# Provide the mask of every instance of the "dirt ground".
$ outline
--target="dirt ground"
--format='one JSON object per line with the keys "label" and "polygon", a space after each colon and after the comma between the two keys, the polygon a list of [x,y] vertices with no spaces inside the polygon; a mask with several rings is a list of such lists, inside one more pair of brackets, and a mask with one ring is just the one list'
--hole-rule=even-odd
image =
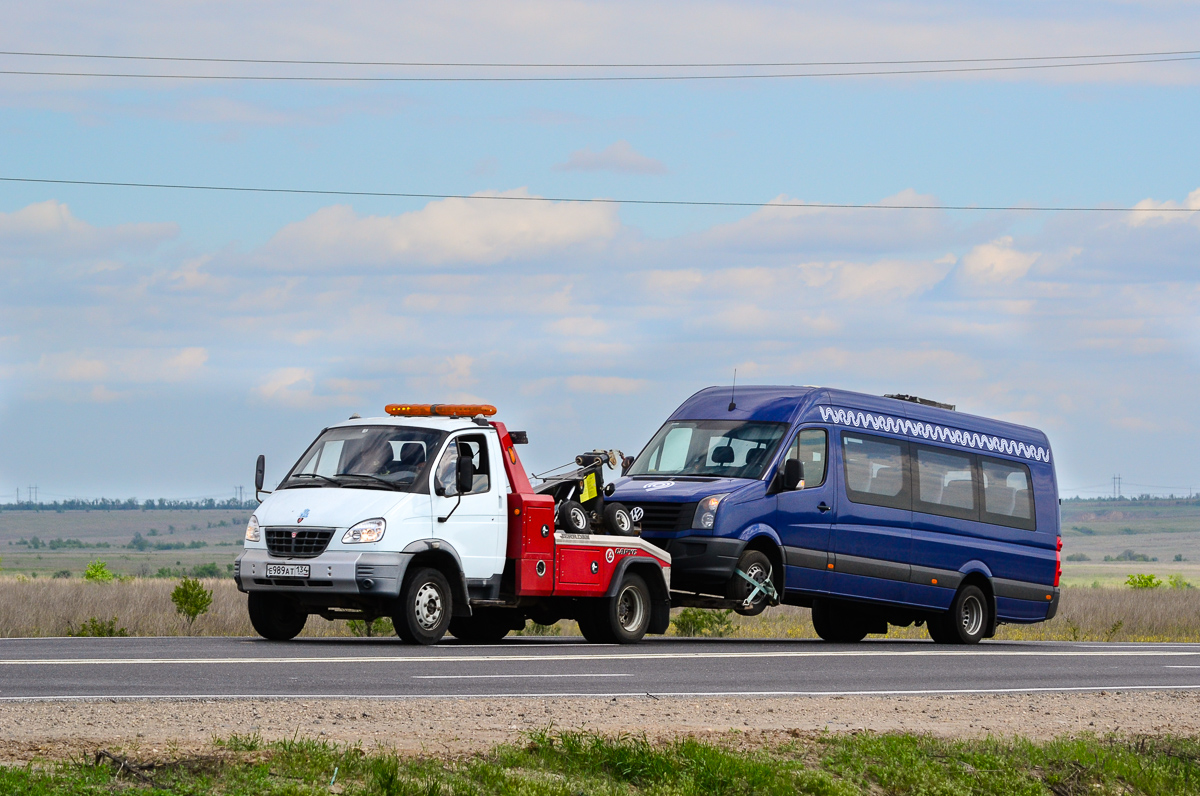
{"label": "dirt ground", "polygon": [[36,759],[60,759],[94,753],[99,748],[154,755],[191,754],[211,749],[213,738],[258,734],[265,740],[301,737],[392,748],[415,754],[454,755],[486,749],[500,742],[519,740],[522,732],[546,727],[667,737],[680,734],[774,736],[865,730],[922,732],[944,737],[1023,736],[1042,739],[1068,734],[1116,732],[1123,735],[1200,734],[1200,693],[1189,691],[1115,691],[1109,692],[940,696],[747,698],[499,698],[363,700],[329,699],[265,700],[112,700],[81,702],[0,702],[0,762],[11,764]]}

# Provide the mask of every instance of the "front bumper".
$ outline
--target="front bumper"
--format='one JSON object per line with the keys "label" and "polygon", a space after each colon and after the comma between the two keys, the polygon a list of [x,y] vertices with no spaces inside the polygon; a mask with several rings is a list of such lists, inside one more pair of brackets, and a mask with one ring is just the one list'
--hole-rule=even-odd
{"label": "front bumper", "polygon": [[[302,592],[315,596],[321,594],[346,594],[397,598],[407,565],[413,554],[400,553],[327,551],[314,558],[302,559],[272,557],[265,548],[246,549],[236,560],[234,572],[237,585],[240,591]],[[310,576],[306,578],[267,578],[266,571],[267,564],[300,564],[310,566]]]}
{"label": "front bumper", "polygon": [[704,536],[684,536],[671,539],[645,539],[671,554],[671,588],[678,591],[689,591],[724,594],[728,583],[734,575],[737,562],[746,544],[744,540]]}

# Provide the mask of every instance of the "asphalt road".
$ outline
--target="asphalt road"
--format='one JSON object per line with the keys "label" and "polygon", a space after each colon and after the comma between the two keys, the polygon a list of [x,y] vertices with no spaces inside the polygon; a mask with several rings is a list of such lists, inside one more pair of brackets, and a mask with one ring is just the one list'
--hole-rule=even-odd
{"label": "asphalt road", "polygon": [[277,644],[254,638],[94,638],[0,639],[0,700],[174,697],[411,697],[621,695],[730,695],[913,694],[1162,689],[1200,689],[1200,644],[1132,644],[989,642],[970,648],[949,648],[922,641],[870,641],[850,646],[803,640],[788,641],[648,639],[635,646],[591,645],[575,639],[514,638],[497,645],[467,645],[450,641],[431,648],[406,646],[393,639],[303,639]]}

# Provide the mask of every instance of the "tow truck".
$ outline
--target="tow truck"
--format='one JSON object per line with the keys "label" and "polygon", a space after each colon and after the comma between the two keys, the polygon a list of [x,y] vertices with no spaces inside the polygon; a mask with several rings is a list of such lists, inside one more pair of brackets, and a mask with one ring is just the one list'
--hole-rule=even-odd
{"label": "tow truck", "polygon": [[464,641],[493,642],[533,621],[544,625],[573,618],[588,641],[596,643],[637,643],[646,633],[665,634],[670,622],[670,554],[638,537],[636,520],[619,503],[604,504],[604,488],[596,477],[605,460],[616,461],[620,452],[595,451],[579,457],[575,477],[555,478],[534,489],[515,449],[528,436],[490,419],[497,410],[491,405],[389,404],[378,418],[352,418],[324,429],[273,492],[263,492],[265,459],[259,455],[255,475],[256,496],[267,495],[250,518],[233,573],[239,590],[248,594],[248,615],[258,635],[277,642],[297,637],[313,614],[329,620],[391,618],[398,637],[409,644],[435,645],[447,632]]}

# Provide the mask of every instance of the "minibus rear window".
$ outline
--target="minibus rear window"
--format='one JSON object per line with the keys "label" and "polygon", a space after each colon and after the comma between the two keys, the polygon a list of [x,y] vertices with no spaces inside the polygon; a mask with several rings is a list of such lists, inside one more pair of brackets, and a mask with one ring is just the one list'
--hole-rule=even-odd
{"label": "minibus rear window", "polygon": [[1032,530],[1036,529],[1030,473],[1026,465],[1015,462],[983,458],[981,464],[983,483],[983,519],[988,522]]}

